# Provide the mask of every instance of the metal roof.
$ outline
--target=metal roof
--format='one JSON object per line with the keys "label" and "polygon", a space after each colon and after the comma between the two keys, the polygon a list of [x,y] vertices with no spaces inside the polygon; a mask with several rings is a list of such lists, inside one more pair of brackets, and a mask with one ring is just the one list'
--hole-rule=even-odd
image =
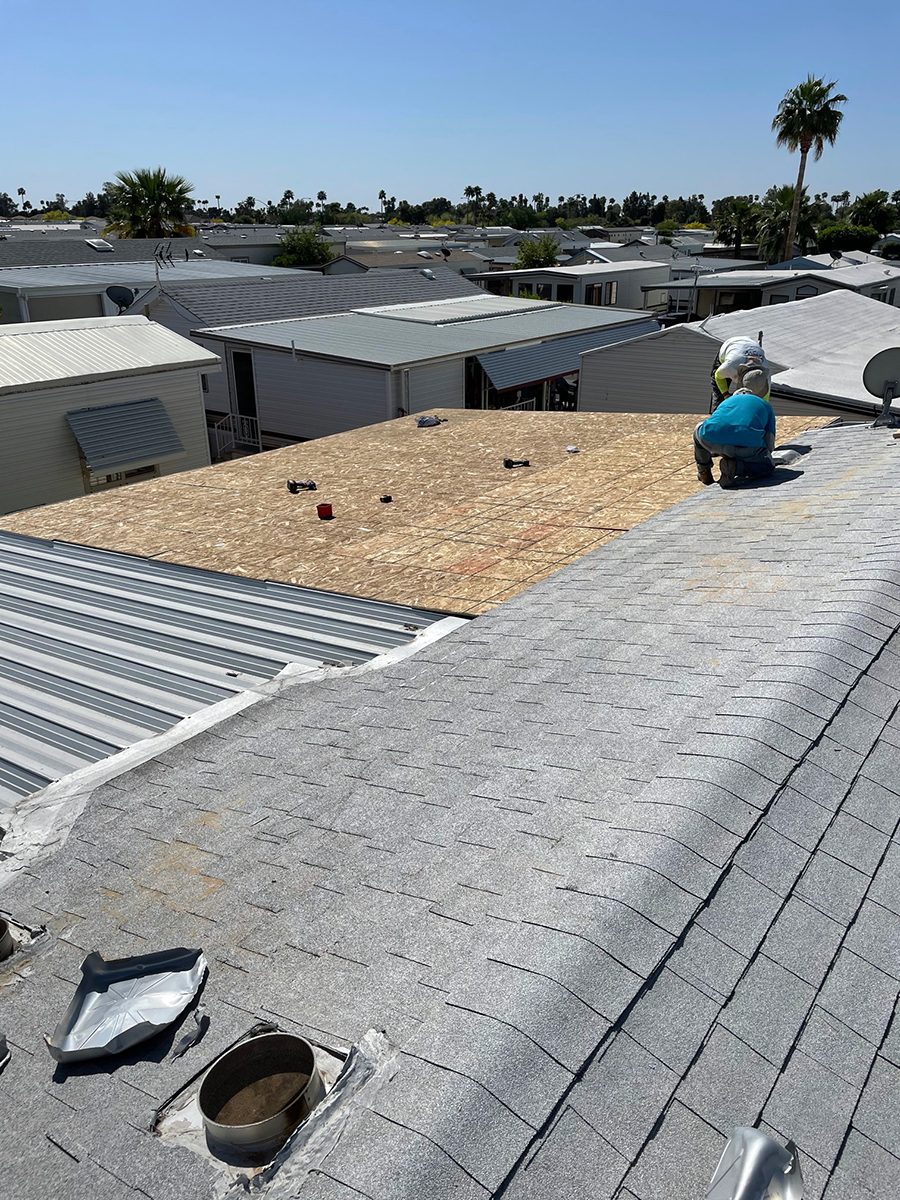
{"label": "metal roof", "polygon": [[157,371],[196,367],[208,370],[217,368],[220,360],[207,350],[142,316],[122,316],[0,325],[0,396],[42,387],[54,387],[67,383],[79,383],[110,377],[153,373]]}
{"label": "metal roof", "polygon": [[315,272],[302,272],[256,280],[230,280],[213,283],[163,284],[163,292],[198,320],[196,324],[210,326],[295,317],[318,316],[349,311],[365,306],[465,296],[482,296],[483,291],[444,266],[436,263],[428,265],[434,277],[430,279],[413,270],[377,269],[358,274],[323,276]]}
{"label": "metal roof", "polygon": [[184,447],[167,411],[158,397],[67,411],[66,418],[80,446],[89,467],[95,473],[116,472],[158,462],[184,453]]}
{"label": "metal roof", "polygon": [[471,294],[464,297],[446,300],[437,300],[420,304],[401,304],[355,309],[362,313],[435,326],[442,326],[492,317],[528,313],[542,308],[546,302],[534,299],[501,297],[487,293],[473,285]]}
{"label": "metal roof", "polygon": [[587,330],[625,325],[646,317],[645,313],[630,310],[538,302],[526,311],[448,324],[432,325],[356,312],[339,315],[198,330],[196,336],[275,348],[390,367],[443,358],[473,354],[522,342],[535,342]]}
{"label": "metal roof", "polygon": [[410,642],[417,631],[442,619],[442,614],[304,588],[244,579],[85,547],[0,533],[0,804],[9,803],[78,768],[172,726],[187,715],[268,680],[293,661],[319,668],[323,663],[362,664],[384,652]]}
{"label": "metal roof", "polygon": [[211,259],[198,259],[157,264],[156,259],[145,262],[116,262],[100,255],[97,262],[71,265],[0,268],[0,291],[11,291],[32,294],[43,291],[102,290],[113,284],[137,287],[156,286],[158,265],[160,281],[200,281],[208,279],[246,279],[277,275],[282,272],[296,275],[300,273],[289,269]]}
{"label": "metal roof", "polygon": [[[900,266],[892,266],[880,260],[829,269],[805,269],[801,270],[773,269],[761,271],[750,271],[722,272],[711,279],[703,277],[699,286],[708,287],[714,286],[729,290],[744,288],[768,288],[783,287],[788,283],[806,280],[827,282],[835,286],[853,289],[880,283],[896,283],[900,276]],[[671,288],[683,288],[689,285],[683,281],[676,284],[670,284]]]}
{"label": "metal roof", "polygon": [[218,258],[217,252],[206,243],[190,238],[162,242],[158,239],[138,239],[116,238],[105,239],[111,249],[99,250],[93,247],[90,232],[84,231],[82,238],[44,238],[36,236],[9,237],[4,241],[0,235],[0,268],[17,267],[52,266],[96,263],[102,257],[104,262],[127,261],[152,262],[160,248],[164,247],[176,259],[198,259],[197,251],[213,260]]}
{"label": "metal roof", "polygon": [[478,360],[498,391],[521,386],[579,370],[581,352],[647,335],[659,331],[657,320],[649,319],[624,326],[617,326],[521,348],[513,348],[490,354],[478,356]]}

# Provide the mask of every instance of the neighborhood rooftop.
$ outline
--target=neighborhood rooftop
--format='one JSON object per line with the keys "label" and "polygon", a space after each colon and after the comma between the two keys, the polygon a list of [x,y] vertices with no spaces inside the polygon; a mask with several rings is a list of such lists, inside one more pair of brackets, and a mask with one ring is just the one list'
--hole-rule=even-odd
{"label": "neighborhood rooftop", "polygon": [[452,300],[425,308],[419,305],[389,309],[359,311],[338,315],[202,329],[198,332],[205,340],[222,340],[366,362],[383,366],[399,366],[438,357],[448,357],[501,348],[509,344],[615,325],[624,326],[646,318],[645,312],[587,307],[481,295],[472,299]]}
{"label": "neighborhood rooftop", "polygon": [[157,279],[175,282],[210,279],[254,278],[276,274],[287,269],[214,259],[183,260],[176,257],[170,262],[161,263],[155,259],[125,262],[103,260],[93,263],[68,265],[0,268],[0,291],[33,293],[44,290],[84,290],[116,284],[143,286],[155,286]]}

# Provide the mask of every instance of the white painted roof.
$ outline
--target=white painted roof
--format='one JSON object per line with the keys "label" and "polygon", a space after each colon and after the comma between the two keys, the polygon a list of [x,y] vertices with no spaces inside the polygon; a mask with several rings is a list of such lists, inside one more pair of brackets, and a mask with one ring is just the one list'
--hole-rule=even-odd
{"label": "white painted roof", "polygon": [[[568,278],[620,275],[624,272],[633,271],[643,271],[660,268],[669,264],[653,261],[637,260],[629,260],[624,261],[591,263],[582,265],[540,268],[518,269],[502,273],[501,279],[508,276],[531,277],[538,275],[551,275],[555,277]],[[497,278],[497,274],[492,274],[490,278]]]}
{"label": "white painted roof", "polygon": [[81,383],[111,377],[153,373],[159,371],[196,367],[209,371],[218,368],[218,356],[142,316],[124,316],[0,325],[0,396],[68,383]]}

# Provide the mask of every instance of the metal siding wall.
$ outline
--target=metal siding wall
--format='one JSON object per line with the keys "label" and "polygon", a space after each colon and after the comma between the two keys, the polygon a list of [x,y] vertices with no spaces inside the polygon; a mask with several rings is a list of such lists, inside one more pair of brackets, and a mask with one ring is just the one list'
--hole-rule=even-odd
{"label": "metal siding wall", "polygon": [[[205,410],[215,413],[229,413],[231,409],[229,386],[229,378],[230,372],[226,356],[226,349],[223,343],[195,337],[188,339],[217,354],[223,360],[220,371],[207,374],[208,391],[202,395]],[[178,313],[173,313],[173,317],[180,320]],[[161,320],[160,323],[168,324],[167,320]]]}
{"label": "metal siding wall", "polygon": [[73,294],[65,296],[52,296],[48,297],[32,296],[28,298],[29,317],[32,322],[47,321],[100,316],[104,315],[100,294]]}
{"label": "metal siding wall", "polygon": [[625,343],[582,356],[578,400],[578,411],[665,413],[707,413],[709,404],[709,378],[712,361],[718,345],[712,340],[702,342],[694,336],[677,334]]}
{"label": "metal siding wall", "polygon": [[444,362],[414,367],[409,370],[409,413],[421,413],[431,408],[464,408],[464,359],[457,359],[449,362]]}
{"label": "metal siding wall", "polygon": [[77,444],[64,416],[69,409],[157,396],[163,402],[185,447],[185,454],[160,464],[160,474],[170,474],[208,465],[210,458],[197,369],[152,374],[60,388],[43,389],[0,399],[0,421],[5,435],[0,441],[0,513],[63,501],[85,494]]}
{"label": "metal siding wall", "polygon": [[4,324],[21,322],[21,318],[18,297],[14,292],[0,291],[0,323]]}
{"label": "metal siding wall", "polygon": [[[708,414],[710,399],[710,371],[719,343],[674,330],[669,335],[626,343],[582,355],[578,401],[579,411],[648,413]],[[771,403],[776,416],[796,415],[836,417],[842,415],[831,407],[818,407],[813,403],[794,402],[777,398]]]}
{"label": "metal siding wall", "polygon": [[386,395],[385,370],[298,356],[295,360],[290,353],[258,348],[253,348],[258,411],[261,429],[273,433],[308,439],[327,436],[386,420]]}

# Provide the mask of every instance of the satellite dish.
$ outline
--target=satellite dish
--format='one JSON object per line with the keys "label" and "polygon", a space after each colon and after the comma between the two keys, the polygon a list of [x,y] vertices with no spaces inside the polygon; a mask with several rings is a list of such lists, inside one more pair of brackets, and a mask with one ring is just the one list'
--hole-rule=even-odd
{"label": "satellite dish", "polygon": [[843,256],[842,252],[834,250],[830,252],[830,256],[832,260],[834,266]]}
{"label": "satellite dish", "polygon": [[869,361],[863,371],[863,382],[868,392],[882,400],[882,412],[875,418],[874,426],[893,425],[895,420],[890,411],[892,400],[900,395],[900,347],[891,347],[876,353]]}
{"label": "satellite dish", "polygon": [[120,314],[131,305],[136,297],[137,292],[125,287],[114,285],[106,288],[106,295],[118,308]]}

